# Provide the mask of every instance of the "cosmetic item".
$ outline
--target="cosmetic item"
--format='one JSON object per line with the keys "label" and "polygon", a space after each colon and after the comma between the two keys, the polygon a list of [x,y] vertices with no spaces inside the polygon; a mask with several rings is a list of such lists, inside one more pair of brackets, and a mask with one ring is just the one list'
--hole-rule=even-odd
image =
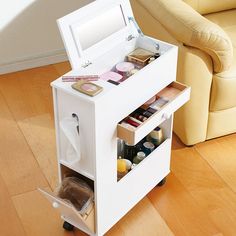
{"label": "cosmetic item", "polygon": [[135,63],[143,66],[147,65],[147,64],[149,60],[149,59],[155,54],[147,50],[140,48],[138,48],[132,52],[127,56],[127,60],[130,62],[134,62]]}
{"label": "cosmetic item", "polygon": [[126,170],[129,171],[131,169],[132,163],[130,160],[122,158],[120,155],[118,158],[119,161],[117,161],[118,167],[117,165],[117,170],[121,172],[124,168],[123,165],[125,162],[126,168]]}
{"label": "cosmetic item", "polygon": [[128,118],[133,121],[141,125],[143,122],[131,116],[128,117]]}
{"label": "cosmetic item", "polygon": [[136,156],[134,157],[133,162],[135,164],[139,164],[146,156],[147,155],[143,152],[138,152]]}
{"label": "cosmetic item", "polygon": [[162,53],[158,52],[154,54],[154,58],[156,59],[162,55],[160,54]]}
{"label": "cosmetic item", "polygon": [[131,131],[135,131],[136,129],[137,128],[129,124],[125,121],[123,121],[119,124],[121,125],[125,128],[129,129]]}
{"label": "cosmetic item", "polygon": [[122,63],[118,63],[116,66],[116,69],[119,74],[122,75],[123,78],[119,81],[122,82],[127,79],[130,75],[130,71],[134,69],[135,67],[133,63],[127,62],[120,62]]}
{"label": "cosmetic item", "polygon": [[162,129],[160,127],[156,127],[148,136],[147,140],[153,143],[156,147],[160,145],[164,140]]}
{"label": "cosmetic item", "polygon": [[128,116],[125,120],[125,122],[126,122],[131,125],[135,127],[137,127],[141,124],[140,123],[133,120],[129,117]]}
{"label": "cosmetic item", "polygon": [[145,111],[141,114],[145,116],[145,117],[149,117],[148,118],[152,116],[153,114],[151,112]]}
{"label": "cosmetic item", "polygon": [[82,80],[87,81],[96,81],[100,78],[99,77],[98,75],[80,75],[78,76],[62,76],[62,81],[65,82],[77,82]]}
{"label": "cosmetic item", "polygon": [[135,110],[132,114],[133,117],[143,122],[144,121],[148,119],[148,117],[149,117],[153,114],[149,112],[142,108],[139,108]]}
{"label": "cosmetic item", "polygon": [[117,156],[121,156],[119,157],[124,158],[124,144],[125,144],[124,140],[120,139],[118,139],[117,142]]}
{"label": "cosmetic item", "polygon": [[122,159],[125,160],[126,164],[126,170],[129,171],[131,170],[132,162],[131,161],[127,159]]}
{"label": "cosmetic item", "polygon": [[138,142],[135,146],[136,148],[136,152],[144,151],[143,150],[143,143],[146,142],[146,137],[143,138],[143,139]]}
{"label": "cosmetic item", "polygon": [[154,103],[149,106],[154,109],[159,110],[166,104],[170,101],[165,99],[161,97],[157,99]]}
{"label": "cosmetic item", "polygon": [[156,110],[158,109],[155,109],[150,107],[146,110],[149,112],[153,114],[158,111]]}
{"label": "cosmetic item", "polygon": [[131,171],[132,170],[138,165],[133,163],[131,167]]}
{"label": "cosmetic item", "polygon": [[101,75],[100,74],[100,79],[106,81],[111,81],[118,82],[122,79],[122,75],[121,75],[118,73],[111,71],[109,71],[105,73]]}
{"label": "cosmetic item", "polygon": [[150,105],[156,101],[156,95],[154,96],[144,103],[141,107],[146,110]]}
{"label": "cosmetic item", "polygon": [[153,63],[151,62],[155,61],[156,58],[155,57],[151,57],[148,62],[148,64]]}
{"label": "cosmetic item", "polygon": [[144,143],[143,144],[143,150],[146,155],[146,156],[150,154],[155,148],[154,144],[150,142],[146,142]]}
{"label": "cosmetic item", "polygon": [[129,74],[131,76],[138,72],[140,70],[136,68],[134,69],[132,69]]}
{"label": "cosmetic item", "polygon": [[108,82],[115,85],[119,85],[121,83],[111,80],[106,81]]}
{"label": "cosmetic item", "polygon": [[126,175],[128,171],[126,167],[126,161],[123,159],[117,159],[117,179],[119,180]]}
{"label": "cosmetic item", "polygon": [[103,89],[102,87],[90,82],[83,81],[79,81],[79,82],[72,84],[72,88],[80,92],[90,96],[94,96],[100,93]]}
{"label": "cosmetic item", "polygon": [[132,162],[134,157],[136,156],[137,152],[136,146],[128,144],[129,143],[125,142],[124,151],[124,158],[130,160]]}
{"label": "cosmetic item", "polygon": [[137,113],[135,113],[134,116],[135,118],[143,122],[148,119],[148,118],[144,116]]}

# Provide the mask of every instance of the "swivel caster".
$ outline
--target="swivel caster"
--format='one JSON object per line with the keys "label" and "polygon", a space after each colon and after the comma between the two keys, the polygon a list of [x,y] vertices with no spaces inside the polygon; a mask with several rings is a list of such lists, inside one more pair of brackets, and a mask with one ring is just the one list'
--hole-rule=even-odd
{"label": "swivel caster", "polygon": [[65,221],[64,220],[63,227],[66,231],[73,231],[74,227],[74,226],[69,223]]}
{"label": "swivel caster", "polygon": [[166,182],[167,177],[166,179],[166,177],[162,179],[157,185],[159,187],[163,186]]}

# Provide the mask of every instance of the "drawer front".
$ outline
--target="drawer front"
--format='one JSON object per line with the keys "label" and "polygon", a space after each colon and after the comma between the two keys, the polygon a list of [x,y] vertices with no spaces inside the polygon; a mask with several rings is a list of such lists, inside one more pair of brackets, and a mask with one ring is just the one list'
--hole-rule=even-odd
{"label": "drawer front", "polygon": [[40,189],[39,190],[46,198],[52,205],[54,208],[58,209],[62,216],[72,222],[74,226],[76,226],[82,230],[86,232],[93,232],[95,231],[94,226],[95,228],[94,207],[89,211],[89,215],[85,217],[83,217],[70,205],[52,194],[44,190]]}
{"label": "drawer front", "polygon": [[169,118],[172,114],[189,100],[190,96],[190,88],[177,82],[173,82],[171,85],[180,89],[180,93],[172,100],[167,103],[163,108],[155,113],[148,119],[145,122],[135,129],[130,129],[119,124],[117,127],[117,137],[122,139],[129,143],[134,145],[147,135],[154,129],[164,121]]}

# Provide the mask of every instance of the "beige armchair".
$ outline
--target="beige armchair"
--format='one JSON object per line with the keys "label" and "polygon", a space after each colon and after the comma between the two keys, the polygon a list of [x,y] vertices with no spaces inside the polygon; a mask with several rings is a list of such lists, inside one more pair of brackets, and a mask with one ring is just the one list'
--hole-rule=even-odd
{"label": "beige armchair", "polygon": [[174,123],[174,131],[186,145],[190,145],[224,135],[236,132],[236,0],[221,1],[203,0],[134,0],[131,1],[135,16],[140,26],[146,34],[177,45],[179,49],[177,80],[192,87],[191,100],[175,114]]}

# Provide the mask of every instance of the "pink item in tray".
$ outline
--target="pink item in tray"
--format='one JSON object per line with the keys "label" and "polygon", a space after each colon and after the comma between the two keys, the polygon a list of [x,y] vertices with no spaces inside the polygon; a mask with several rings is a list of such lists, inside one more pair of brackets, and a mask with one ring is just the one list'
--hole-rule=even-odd
{"label": "pink item in tray", "polygon": [[122,79],[122,75],[121,75],[117,73],[112,71],[109,71],[105,73],[101,75],[100,74],[100,79],[107,81],[110,80],[117,82],[118,82]]}
{"label": "pink item in tray", "polygon": [[118,63],[116,66],[116,68],[117,72],[123,76],[125,75],[126,77],[128,73],[135,68],[134,64],[129,62],[120,62],[122,63]]}

